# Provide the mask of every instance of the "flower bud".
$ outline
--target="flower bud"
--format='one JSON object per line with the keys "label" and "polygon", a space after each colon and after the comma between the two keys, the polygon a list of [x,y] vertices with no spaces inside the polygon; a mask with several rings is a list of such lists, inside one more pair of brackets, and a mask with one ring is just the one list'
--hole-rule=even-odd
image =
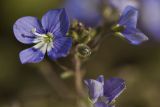
{"label": "flower bud", "polygon": [[85,57],[83,58],[88,57],[91,55],[91,51],[90,47],[84,44],[79,44],[77,47],[77,54],[81,57]]}
{"label": "flower bud", "polygon": [[74,41],[80,44],[86,44],[90,42],[95,36],[96,34],[96,30],[92,28],[86,26],[82,23],[77,21],[76,19],[71,25],[71,26],[70,30],[69,35],[71,35]]}

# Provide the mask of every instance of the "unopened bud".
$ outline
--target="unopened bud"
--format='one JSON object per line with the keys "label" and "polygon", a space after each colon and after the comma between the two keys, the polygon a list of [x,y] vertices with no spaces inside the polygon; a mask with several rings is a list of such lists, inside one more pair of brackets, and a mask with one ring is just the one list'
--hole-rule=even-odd
{"label": "unopened bud", "polygon": [[84,44],[79,44],[77,48],[77,52],[80,57],[89,57],[91,55],[91,51],[90,47]]}

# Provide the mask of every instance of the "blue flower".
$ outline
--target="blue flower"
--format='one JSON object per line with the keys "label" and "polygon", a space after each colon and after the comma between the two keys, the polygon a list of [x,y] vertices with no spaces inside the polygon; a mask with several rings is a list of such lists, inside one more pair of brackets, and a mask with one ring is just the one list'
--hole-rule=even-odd
{"label": "blue flower", "polygon": [[102,17],[99,7],[100,9],[101,4],[100,0],[66,0],[65,6],[68,13],[72,18],[72,19],[76,19],[88,26],[94,26],[99,25],[102,19]]}
{"label": "blue flower", "polygon": [[[117,34],[125,38],[132,44],[137,45],[143,42],[148,40],[148,37],[146,35],[136,28],[137,26],[138,14],[138,10],[135,8],[131,6],[127,6],[122,13],[122,15],[121,15],[118,23],[115,28],[115,30]],[[117,29],[121,28],[120,31],[116,31]]]}
{"label": "blue flower", "polygon": [[114,107],[114,105],[109,105],[124,91],[125,87],[125,83],[124,80],[123,80],[119,78],[111,78],[108,80],[104,80],[104,78],[102,75],[98,77],[97,80],[92,79],[86,80],[85,81],[86,86],[88,87],[89,91],[90,100],[93,102],[95,107]]}
{"label": "blue flower", "polygon": [[160,11],[159,13],[160,7],[160,0],[107,0],[110,5],[115,8],[120,12],[124,12],[122,11],[126,8],[125,7],[129,5],[137,8],[142,12],[140,12],[141,14],[140,23],[145,31],[148,31],[146,32],[152,35],[148,35],[151,37],[149,38],[152,38],[158,41],[160,40],[160,35],[159,37],[160,29]]}
{"label": "blue flower", "polygon": [[138,8],[140,4],[141,3],[137,0],[107,0],[107,1],[110,5],[111,7],[116,8],[119,12],[123,12],[126,7],[128,6],[132,6]]}
{"label": "blue flower", "polygon": [[44,57],[46,52],[47,52],[48,56],[53,60],[55,60],[61,57],[65,57],[69,52],[70,49],[72,45],[72,40],[70,37],[66,37],[66,34],[69,28],[69,20],[66,14],[65,9],[58,9],[56,10],[51,10],[46,13],[42,18],[41,21],[39,20],[35,17],[29,16],[23,17],[17,20],[14,25],[13,28],[16,39],[21,42],[25,44],[35,44],[34,46],[28,49],[21,51],[19,56],[20,56],[21,63],[37,63],[43,60]]}

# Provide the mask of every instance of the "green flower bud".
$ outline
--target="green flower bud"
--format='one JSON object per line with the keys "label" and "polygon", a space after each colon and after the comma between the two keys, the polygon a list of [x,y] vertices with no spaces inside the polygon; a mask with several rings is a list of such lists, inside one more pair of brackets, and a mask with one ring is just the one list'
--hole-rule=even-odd
{"label": "green flower bud", "polygon": [[72,35],[73,40],[77,41],[78,40],[78,36],[80,36],[76,33],[78,32],[73,31],[71,35]]}
{"label": "green flower bud", "polygon": [[77,42],[87,44],[88,43],[94,38],[96,34],[96,30],[95,30],[91,28],[87,28],[86,30],[85,28],[81,34],[80,36],[79,34],[79,41]]}
{"label": "green flower bud", "polygon": [[91,55],[91,51],[90,47],[84,44],[79,44],[77,47],[77,54],[81,57],[89,57]]}
{"label": "green flower bud", "polygon": [[76,28],[78,24],[78,21],[76,20],[75,19],[71,25],[72,28]]}
{"label": "green flower bud", "polygon": [[81,44],[87,44],[94,38],[96,34],[96,30],[92,28],[88,27],[87,27],[82,23],[75,20],[71,25],[71,26],[70,30],[68,34],[71,35],[74,41],[79,43],[79,44],[83,43]]}

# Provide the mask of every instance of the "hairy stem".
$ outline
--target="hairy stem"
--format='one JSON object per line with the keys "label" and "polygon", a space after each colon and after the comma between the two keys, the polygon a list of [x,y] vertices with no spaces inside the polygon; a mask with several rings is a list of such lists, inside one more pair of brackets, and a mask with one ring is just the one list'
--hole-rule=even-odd
{"label": "hairy stem", "polygon": [[76,54],[75,56],[75,82],[76,90],[78,95],[83,97],[84,95],[83,82],[83,76],[82,72],[83,72],[81,69],[81,62],[78,56]]}
{"label": "hairy stem", "polygon": [[80,56],[75,55],[74,60],[75,58],[75,85],[77,93],[77,107],[89,107],[87,102],[85,101],[86,97],[85,91],[83,85],[83,77],[85,74],[84,70],[82,70],[81,65],[82,63],[79,57]]}

